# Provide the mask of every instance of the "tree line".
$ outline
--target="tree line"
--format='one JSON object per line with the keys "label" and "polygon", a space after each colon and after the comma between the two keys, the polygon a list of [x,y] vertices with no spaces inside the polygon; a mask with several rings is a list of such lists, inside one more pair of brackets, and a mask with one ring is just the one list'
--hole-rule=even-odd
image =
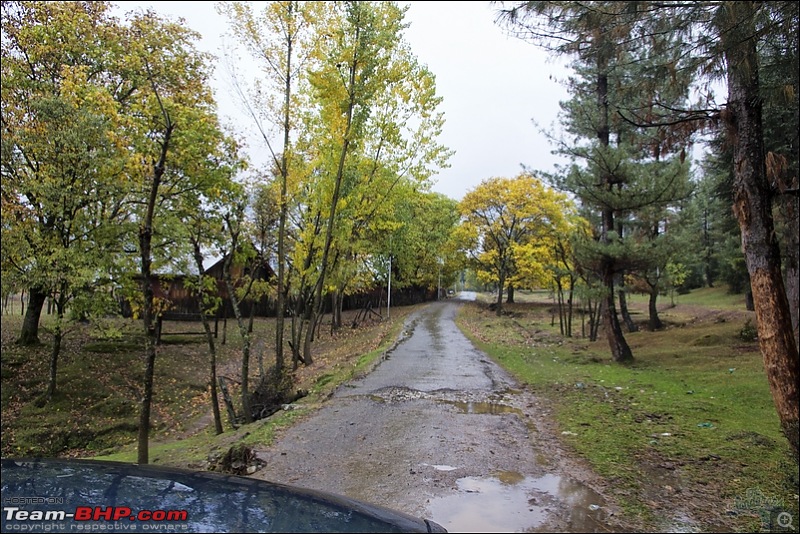
{"label": "tree line", "polygon": [[[561,104],[561,131],[550,133],[557,151],[570,161],[552,173],[539,173],[557,189],[572,195],[590,231],[573,242],[574,272],[589,275],[599,287],[600,314],[613,360],[624,363],[634,359],[621,325],[615,296],[625,316],[624,288],[633,283],[650,294],[650,327],[659,328],[654,299],[668,278],[686,283],[693,255],[708,285],[722,278],[748,292],[757,320],[758,338],[770,387],[785,436],[798,455],[798,238],[798,5],[790,2],[495,2],[498,24],[511,34],[571,60],[567,85],[570,98]],[[692,173],[687,156],[697,142],[707,143],[709,151],[698,173]],[[715,100],[714,83],[725,86],[721,104]]]}
{"label": "tree line", "polygon": [[[156,320],[168,303],[155,296],[152,280],[157,273],[190,273],[196,276],[195,291],[208,311],[218,304],[218,296],[203,269],[209,256],[226,258],[223,280],[233,304],[266,292],[278,303],[274,368],[285,369],[284,346],[291,348],[293,365],[313,363],[312,345],[326,295],[344,295],[388,281],[390,259],[394,285],[436,285],[438,275],[454,276],[454,255],[445,244],[451,227],[457,220],[456,202],[430,191],[431,175],[447,161],[450,151],[436,141],[443,123],[432,73],[417,61],[402,37],[404,10],[390,2],[274,2],[258,17],[243,3],[219,3],[235,34],[260,63],[251,87],[237,86],[263,134],[263,150],[270,155],[270,165],[259,169],[244,157],[239,133],[220,123],[209,83],[213,59],[195,47],[200,36],[178,21],[167,20],[150,11],[132,12],[119,21],[108,2],[4,2],[2,8],[2,278],[4,294],[24,289],[30,294],[19,343],[37,343],[41,309],[48,296],[56,303],[56,316],[47,399],[55,393],[60,344],[68,321],[116,312],[114,296],[125,295],[144,325],[146,362],[140,407],[138,461],[146,464],[156,349]],[[235,264],[266,262],[277,267],[273,284],[233,274]],[[247,386],[252,320],[236,314],[243,340],[243,412],[248,419]],[[283,318],[291,319],[291,339],[283,341]]]}

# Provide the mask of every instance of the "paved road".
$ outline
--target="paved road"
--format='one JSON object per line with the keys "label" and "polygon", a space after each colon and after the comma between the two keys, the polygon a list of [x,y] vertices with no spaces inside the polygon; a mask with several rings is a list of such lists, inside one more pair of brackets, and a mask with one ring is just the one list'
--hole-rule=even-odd
{"label": "paved road", "polygon": [[431,304],[407,318],[402,339],[368,377],[343,385],[319,412],[283,433],[273,446],[259,455],[268,463],[255,477],[338,493],[431,519],[453,532],[503,532],[526,531],[601,532],[612,530],[603,522],[607,514],[602,498],[563,472],[552,445],[537,428],[536,415],[540,408],[536,399],[521,389],[508,374],[472,345],[453,323],[461,301],[451,300]]}

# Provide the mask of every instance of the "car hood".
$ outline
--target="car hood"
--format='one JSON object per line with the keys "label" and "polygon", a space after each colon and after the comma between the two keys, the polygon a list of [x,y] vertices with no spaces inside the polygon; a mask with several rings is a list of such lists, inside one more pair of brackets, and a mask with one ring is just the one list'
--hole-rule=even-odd
{"label": "car hood", "polygon": [[2,459],[2,531],[27,530],[49,531],[62,530],[106,531],[239,532],[447,532],[442,526],[432,521],[339,495],[240,476],[201,471],[95,460],[57,459]]}

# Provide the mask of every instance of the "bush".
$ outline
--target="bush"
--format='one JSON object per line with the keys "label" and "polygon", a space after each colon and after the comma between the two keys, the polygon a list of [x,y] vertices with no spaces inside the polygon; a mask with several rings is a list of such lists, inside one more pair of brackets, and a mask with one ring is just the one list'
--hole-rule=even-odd
{"label": "bush", "polygon": [[749,342],[756,341],[758,338],[758,334],[757,327],[753,325],[751,320],[747,319],[744,326],[739,330],[738,336],[741,340]]}

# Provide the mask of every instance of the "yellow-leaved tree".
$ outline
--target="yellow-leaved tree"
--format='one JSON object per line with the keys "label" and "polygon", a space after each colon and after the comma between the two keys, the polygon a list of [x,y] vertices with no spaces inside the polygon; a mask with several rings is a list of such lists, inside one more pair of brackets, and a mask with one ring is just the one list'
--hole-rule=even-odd
{"label": "yellow-leaved tree", "polygon": [[462,248],[470,259],[480,280],[497,286],[496,314],[501,315],[504,289],[509,285],[519,288],[531,288],[551,285],[552,271],[546,267],[556,262],[556,238],[568,231],[568,215],[575,210],[567,196],[549,188],[534,176],[524,173],[514,178],[498,177],[487,179],[465,195],[459,205],[462,221],[458,233]]}

